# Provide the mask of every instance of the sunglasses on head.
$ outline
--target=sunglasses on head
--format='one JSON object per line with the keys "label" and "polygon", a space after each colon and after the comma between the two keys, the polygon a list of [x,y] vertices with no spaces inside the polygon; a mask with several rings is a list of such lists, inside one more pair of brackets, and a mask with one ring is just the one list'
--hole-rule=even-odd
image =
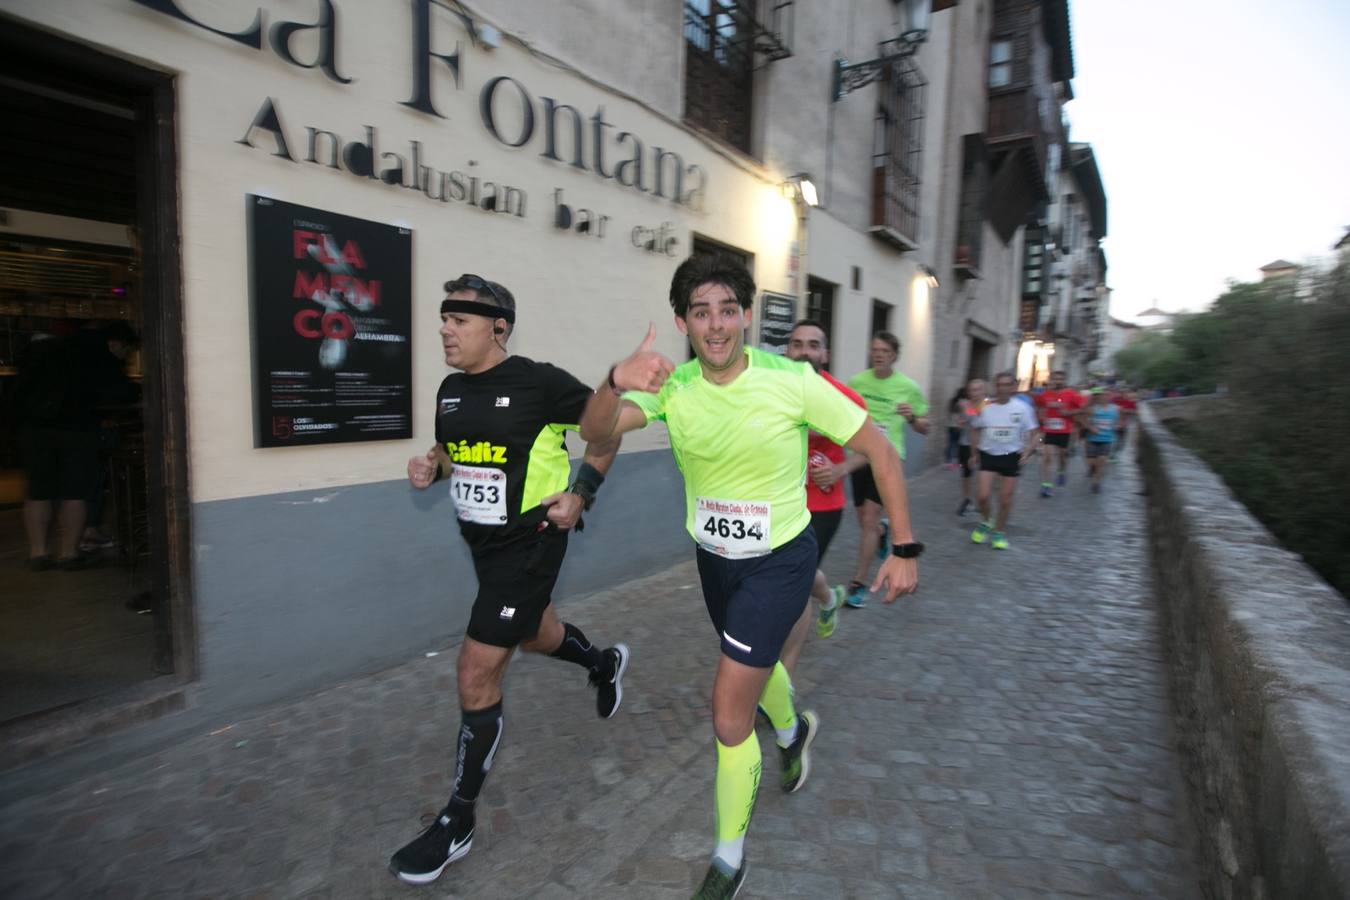
{"label": "sunglasses on head", "polygon": [[468,289],[479,293],[486,292],[491,296],[498,306],[503,306],[502,300],[489,282],[479,276],[465,273],[445,286],[447,292],[462,289]]}

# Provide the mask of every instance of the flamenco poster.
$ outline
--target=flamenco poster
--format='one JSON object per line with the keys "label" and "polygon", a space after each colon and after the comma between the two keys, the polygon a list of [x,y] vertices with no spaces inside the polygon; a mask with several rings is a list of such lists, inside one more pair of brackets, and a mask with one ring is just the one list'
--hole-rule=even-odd
{"label": "flamenco poster", "polygon": [[248,203],[253,349],[255,447],[274,447],[411,438],[411,230],[249,194]]}

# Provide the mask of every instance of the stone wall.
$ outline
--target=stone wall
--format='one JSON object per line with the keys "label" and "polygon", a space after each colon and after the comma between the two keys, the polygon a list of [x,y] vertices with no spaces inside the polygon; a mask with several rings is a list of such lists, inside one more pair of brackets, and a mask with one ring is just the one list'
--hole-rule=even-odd
{"label": "stone wall", "polygon": [[1203,417],[1205,397],[1146,403],[1141,409],[1139,456],[1149,494],[1150,539],[1172,673],[1172,687],[1190,806],[1197,830],[1207,896],[1222,898],[1350,898],[1350,604],[1258,523],[1205,464],[1181,445],[1164,424],[1168,419]]}

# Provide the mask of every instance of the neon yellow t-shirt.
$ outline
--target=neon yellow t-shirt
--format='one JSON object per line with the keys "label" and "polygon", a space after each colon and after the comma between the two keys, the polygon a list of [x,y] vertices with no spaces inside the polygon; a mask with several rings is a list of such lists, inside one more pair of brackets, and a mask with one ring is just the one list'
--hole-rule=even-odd
{"label": "neon yellow t-shirt", "polygon": [[808,431],[813,430],[842,445],[852,438],[866,421],[866,413],[806,364],[747,347],[748,366],[730,385],[718,386],[704,378],[697,358],[677,367],[658,393],[630,392],[623,396],[644,411],[648,423],[659,418],[668,424],[673,454],[686,482],[687,531],[702,547],[729,557],[761,555],[797,537],[810,523],[805,490]]}
{"label": "neon yellow t-shirt", "polygon": [[906,459],[905,436],[906,420],[896,412],[896,404],[905,403],[911,404],[915,417],[927,415],[929,406],[917,383],[895,370],[886,380],[877,378],[873,370],[869,368],[850,379],[848,385],[864,398],[869,413],[875,423],[883,429],[897,450],[900,459]]}

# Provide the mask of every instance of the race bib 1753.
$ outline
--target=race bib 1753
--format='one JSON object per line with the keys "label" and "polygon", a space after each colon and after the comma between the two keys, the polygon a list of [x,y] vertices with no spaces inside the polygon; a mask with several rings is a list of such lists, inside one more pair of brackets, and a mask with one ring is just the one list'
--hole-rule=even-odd
{"label": "race bib 1753", "polygon": [[488,467],[457,465],[453,466],[450,484],[451,497],[460,520],[487,525],[503,525],[507,522],[506,501],[506,476],[502,470]]}

